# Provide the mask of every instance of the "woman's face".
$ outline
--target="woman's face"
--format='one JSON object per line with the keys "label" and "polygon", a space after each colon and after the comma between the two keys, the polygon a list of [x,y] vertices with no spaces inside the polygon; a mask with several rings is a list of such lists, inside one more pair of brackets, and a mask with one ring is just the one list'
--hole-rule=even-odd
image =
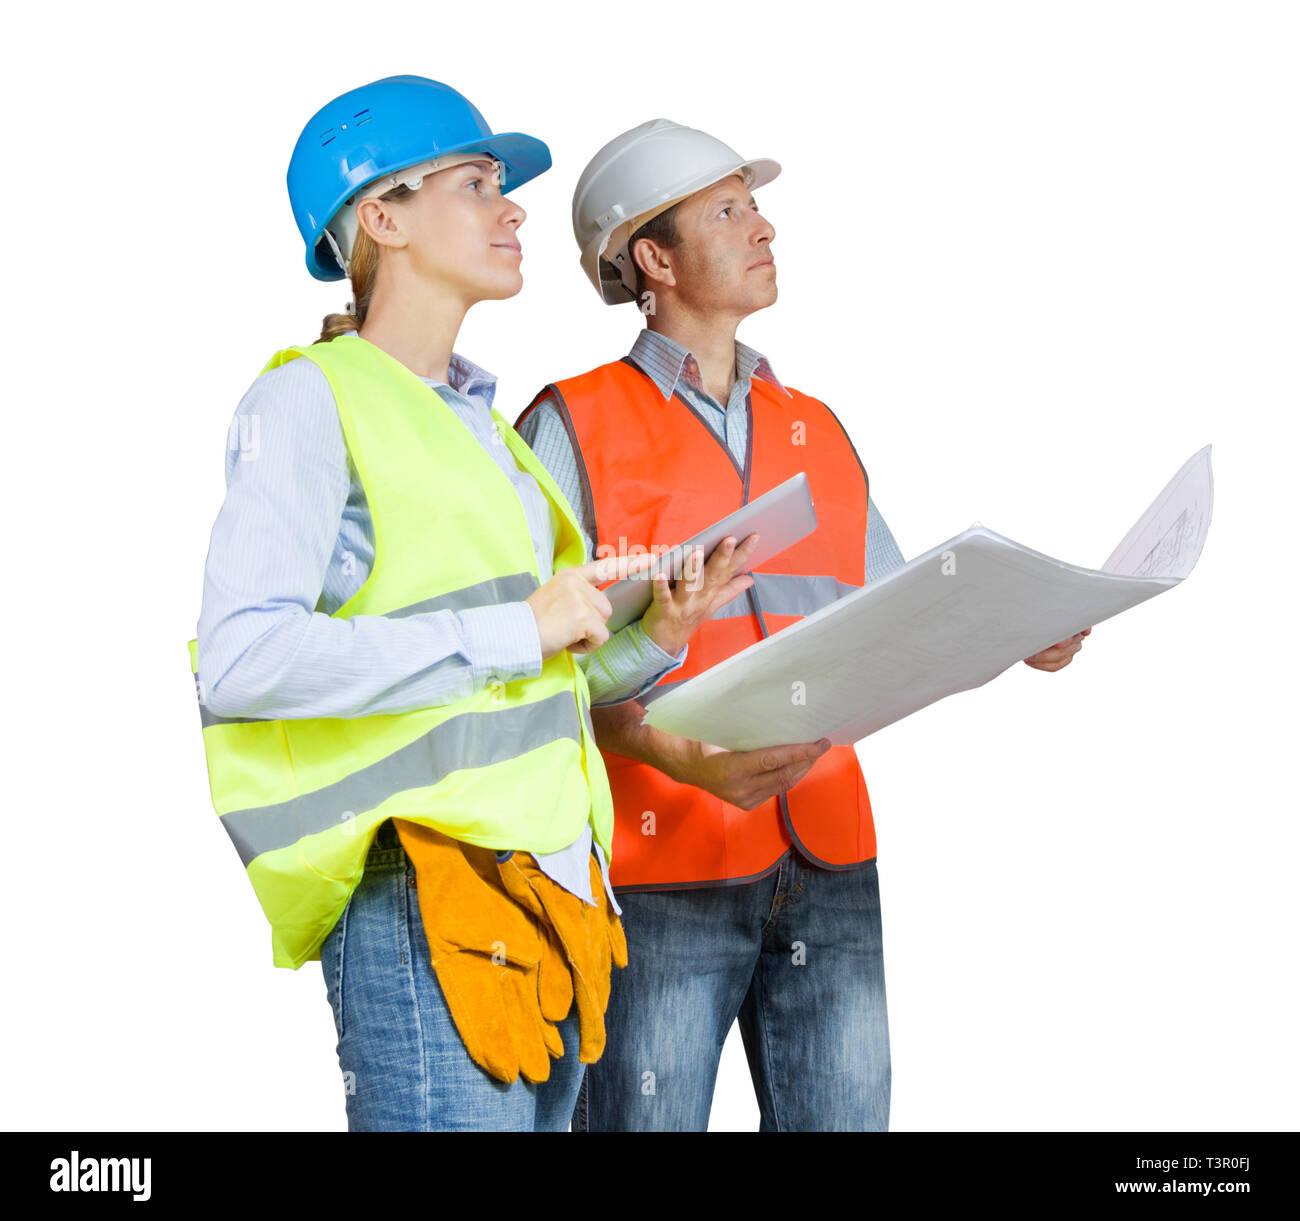
{"label": "woman's face", "polygon": [[427,175],[421,187],[403,201],[395,216],[406,238],[405,245],[411,268],[421,279],[434,282],[460,298],[467,306],[479,300],[509,298],[520,291],[523,281],[521,271],[522,253],[517,230],[527,216],[524,210],[501,194],[495,163],[487,157],[481,161],[467,162]]}

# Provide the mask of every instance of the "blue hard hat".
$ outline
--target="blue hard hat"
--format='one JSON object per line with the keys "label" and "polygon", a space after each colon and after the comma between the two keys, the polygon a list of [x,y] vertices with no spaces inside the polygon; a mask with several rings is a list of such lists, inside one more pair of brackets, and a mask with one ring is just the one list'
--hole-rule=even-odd
{"label": "blue hard hat", "polygon": [[344,279],[344,273],[323,235],[339,208],[360,189],[383,176],[444,154],[484,150],[503,164],[501,191],[506,193],[548,169],[552,161],[544,142],[520,133],[494,134],[480,113],[462,94],[445,84],[421,76],[403,75],[384,78],[340,95],[319,110],[305,126],[295,146],[288,169],[287,184],[294,217],[306,245],[306,268],[320,281]]}

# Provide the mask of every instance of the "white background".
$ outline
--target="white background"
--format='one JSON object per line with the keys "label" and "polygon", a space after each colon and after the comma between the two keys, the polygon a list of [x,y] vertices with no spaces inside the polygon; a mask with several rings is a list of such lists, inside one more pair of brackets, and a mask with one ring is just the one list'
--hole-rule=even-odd
{"label": "white background", "polygon": [[[870,473],[873,496],[909,558],[976,520],[1072,563],[1098,565],[1181,462],[1212,441],[1218,512],[1197,571],[1180,587],[1096,629],[1073,665],[1054,675],[1018,667],[860,744],[876,815],[894,1079],[893,1129],[1272,1129],[1296,1127],[1295,495],[1300,205],[1296,8],[1265,3],[463,5],[390,2],[383,5],[42,6],[7,20],[4,307],[9,579],[4,608],[9,755],[5,801],[5,1128],[343,1129],[346,1116],[320,966],[273,969],[267,924],[210,802],[186,641],[195,633],[208,535],[222,500],[225,433],[239,399],[274,349],[310,340],[348,292],[308,277],[283,178],[300,127],[328,98],[380,76],[414,71],[464,91],[498,130],[523,130],[549,142],[555,166],[515,196],[527,210],[523,293],[472,311],[457,348],[500,376],[497,406],[512,420],[542,384],[623,355],[641,321],[632,307],[604,307],[578,268],[568,206],[575,178],[599,144],[649,117],[670,116],[785,167],[757,199],[774,224],[780,300],[740,329],[787,383],[827,400],[847,425]],[[711,1126],[753,1130],[758,1112],[736,1031],[724,1050]]]}

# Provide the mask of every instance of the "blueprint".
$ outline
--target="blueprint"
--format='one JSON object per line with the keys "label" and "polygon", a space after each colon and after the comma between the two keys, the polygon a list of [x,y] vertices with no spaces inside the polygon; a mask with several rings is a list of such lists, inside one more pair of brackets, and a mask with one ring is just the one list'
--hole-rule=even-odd
{"label": "blueprint", "polygon": [[1208,532],[1212,507],[1211,447],[1205,446],[1180,469],[1099,570],[1072,565],[1033,550],[977,524],[886,575],[685,682],[666,684],[652,692],[644,723],[662,730],[737,751],[828,738],[836,745],[851,744],[948,695],[981,686],[1017,662],[1172,588],[1193,571]]}

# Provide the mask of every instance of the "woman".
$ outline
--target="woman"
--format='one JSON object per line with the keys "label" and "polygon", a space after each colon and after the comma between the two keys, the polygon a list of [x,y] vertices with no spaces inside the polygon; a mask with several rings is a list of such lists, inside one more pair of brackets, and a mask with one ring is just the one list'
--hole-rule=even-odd
{"label": "woman", "polygon": [[424,78],[400,75],[342,94],[305,126],[288,168],[289,194],[315,278],[352,280],[351,311],[328,316],[317,343],[276,353],[241,403],[230,433],[226,499],[212,534],[197,639],[190,642],[214,801],[271,923],[275,965],[321,961],[338,1034],[350,1129],[565,1129],[582,1071],[602,1050],[611,965],[626,957],[607,872],[613,809],[588,707],[634,697],[682,660],[692,630],[751,581],[740,573],[756,539],[692,557],[685,580],[655,579],[653,603],[640,622],[610,636],[601,584],[644,569],[649,557],[590,562],[570,508],[532,452],[491,407],[494,378],[452,350],[468,308],[519,292],[523,211],[505,194],[550,166],[546,145],[524,134],[496,134],[456,90]]}

